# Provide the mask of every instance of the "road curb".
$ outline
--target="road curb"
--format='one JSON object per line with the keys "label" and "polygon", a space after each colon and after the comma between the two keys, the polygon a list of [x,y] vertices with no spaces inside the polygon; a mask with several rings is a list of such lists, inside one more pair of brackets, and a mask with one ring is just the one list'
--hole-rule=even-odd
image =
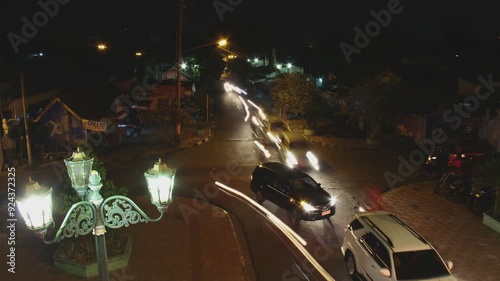
{"label": "road curb", "polygon": [[226,217],[230,223],[233,234],[233,237],[237,246],[238,252],[240,256],[240,260],[243,272],[245,276],[245,280],[250,281],[257,280],[256,273],[254,272],[254,268],[253,264],[248,248],[248,243],[245,238],[245,234],[238,220],[234,215],[223,209],[219,207],[226,215]]}
{"label": "road curb", "polygon": [[379,146],[364,146],[348,145],[344,145],[336,144],[328,142],[317,141],[311,140],[311,143],[321,145],[322,147],[335,148],[345,148],[350,149],[369,150],[375,150],[381,147]]}
{"label": "road curb", "polygon": [[204,139],[197,142],[193,144],[193,147],[199,146],[207,142],[211,139],[211,129],[209,129],[208,132],[208,136]]}

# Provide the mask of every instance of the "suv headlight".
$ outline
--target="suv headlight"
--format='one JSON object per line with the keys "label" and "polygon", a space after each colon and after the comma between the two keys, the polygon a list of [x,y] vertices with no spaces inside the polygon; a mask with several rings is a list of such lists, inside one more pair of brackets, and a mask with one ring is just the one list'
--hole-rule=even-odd
{"label": "suv headlight", "polygon": [[293,154],[292,152],[288,151],[287,154],[287,164],[290,166],[297,165],[298,163],[297,159],[296,158]]}
{"label": "suv headlight", "polygon": [[302,208],[306,211],[308,212],[317,210],[318,209],[309,204],[304,201],[301,201],[300,203]]}
{"label": "suv headlight", "polygon": [[309,160],[312,166],[317,170],[319,170],[319,162],[316,156],[310,151],[309,150],[306,154],[306,156]]}
{"label": "suv headlight", "polygon": [[310,151],[309,150],[306,154],[306,155],[310,162],[314,164],[318,164],[318,160],[316,156]]}
{"label": "suv headlight", "polygon": [[337,199],[334,195],[333,197],[331,197],[330,203],[332,206],[336,204],[337,203]]}

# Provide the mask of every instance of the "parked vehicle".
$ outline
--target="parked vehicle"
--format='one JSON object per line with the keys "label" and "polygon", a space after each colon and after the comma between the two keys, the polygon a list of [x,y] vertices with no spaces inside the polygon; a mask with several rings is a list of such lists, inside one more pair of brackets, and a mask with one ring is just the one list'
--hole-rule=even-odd
{"label": "parked vehicle", "polygon": [[300,170],[278,162],[267,162],[257,166],[252,174],[250,188],[255,193],[257,201],[262,204],[266,199],[291,213],[294,223],[298,223],[302,220],[306,220],[310,221],[328,218],[334,215],[336,210],[336,198],[332,196],[326,191],[312,177]]}
{"label": "parked vehicle", "polygon": [[448,167],[452,167],[458,169],[463,169],[465,164],[471,163],[473,159],[474,160],[485,155],[485,153],[473,147],[472,148],[454,147],[451,151],[448,158]]}
{"label": "parked vehicle", "polygon": [[468,200],[466,202],[466,206],[471,209],[474,213],[481,214],[487,211],[492,208],[495,202],[495,195],[496,195],[494,187],[490,186],[483,186],[479,188],[474,188],[474,184],[473,187],[469,194]]}
{"label": "parked vehicle", "polygon": [[445,262],[432,245],[407,225],[395,216],[387,212],[370,212],[358,213],[355,218],[345,229],[345,238],[341,248],[348,273],[354,280],[358,280],[358,275],[362,276],[364,280],[381,281],[413,280],[446,281],[456,280],[450,272],[453,266],[452,261]]}
{"label": "parked vehicle", "polygon": [[430,175],[436,173],[443,173],[446,169],[448,165],[449,154],[447,150],[443,147],[439,147],[430,155],[429,155],[424,165],[421,166],[419,171],[421,175]]}
{"label": "parked vehicle", "polygon": [[445,186],[444,194],[447,199],[452,199],[462,203],[466,203],[471,191],[473,178],[475,178],[467,174],[458,174],[456,179],[449,184]]}
{"label": "parked vehicle", "polygon": [[435,193],[440,194],[445,190],[454,189],[456,185],[457,186],[463,183],[463,176],[464,176],[463,172],[459,169],[453,168],[449,168],[447,172],[443,173],[440,180],[437,184],[434,190]]}
{"label": "parked vehicle", "polygon": [[283,131],[279,136],[277,144],[278,148],[278,152],[282,161],[291,167],[297,167],[303,169],[314,168],[312,169],[318,170],[320,169],[319,162],[318,158],[314,154],[311,149],[311,145],[309,141],[304,135],[299,132],[295,132]]}

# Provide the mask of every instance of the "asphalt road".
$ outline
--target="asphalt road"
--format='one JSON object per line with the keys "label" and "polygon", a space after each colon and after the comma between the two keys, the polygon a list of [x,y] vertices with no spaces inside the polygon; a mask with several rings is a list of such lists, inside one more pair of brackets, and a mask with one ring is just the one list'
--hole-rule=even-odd
{"label": "asphalt road", "polygon": [[[301,265],[304,259],[290,251],[291,247],[263,217],[255,215],[255,211],[242,202],[215,190],[212,185],[213,180],[218,180],[254,198],[249,186],[251,173],[257,164],[264,161],[280,161],[272,146],[267,146],[272,155],[268,160],[254,142],[254,136],[249,123],[245,121],[245,107],[237,94],[222,93],[215,114],[216,127],[213,131],[213,139],[207,144],[172,155],[167,161],[178,169],[174,195],[201,198],[205,197],[212,202],[235,214],[244,228],[257,275],[262,280],[315,280],[310,276],[306,279],[307,266]],[[364,197],[368,187],[373,186],[380,190],[388,188],[384,175],[385,171],[397,171],[399,155],[407,155],[408,151],[391,148],[383,148],[376,150],[335,149],[315,146],[314,149],[321,161],[322,167],[320,171],[309,172],[326,190],[339,199],[337,213],[329,220],[303,222],[295,231],[309,243],[306,248],[327,271],[337,280],[350,280],[346,272],[340,248],[343,240],[344,228],[351,220],[357,207]],[[287,213],[268,201],[263,205],[291,227],[291,219]]]}

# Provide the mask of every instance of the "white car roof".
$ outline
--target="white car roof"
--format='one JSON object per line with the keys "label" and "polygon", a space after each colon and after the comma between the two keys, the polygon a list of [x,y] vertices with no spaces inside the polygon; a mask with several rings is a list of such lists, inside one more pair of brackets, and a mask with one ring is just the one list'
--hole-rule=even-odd
{"label": "white car roof", "polygon": [[370,212],[358,213],[356,216],[364,223],[368,223],[373,230],[392,248],[394,252],[402,252],[423,250],[432,249],[428,242],[412,229],[392,214],[388,212],[378,211],[380,212]]}

